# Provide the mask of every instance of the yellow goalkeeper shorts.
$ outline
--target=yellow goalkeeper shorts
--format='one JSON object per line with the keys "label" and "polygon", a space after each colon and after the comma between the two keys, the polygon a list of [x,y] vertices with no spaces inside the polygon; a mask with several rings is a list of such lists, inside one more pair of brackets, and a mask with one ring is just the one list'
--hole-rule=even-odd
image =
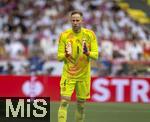
{"label": "yellow goalkeeper shorts", "polygon": [[64,96],[71,97],[75,89],[76,93],[76,95],[78,99],[89,99],[90,97],[90,80],[84,79],[80,81],[78,81],[74,79],[67,79],[62,77],[60,83],[60,88],[61,96]]}

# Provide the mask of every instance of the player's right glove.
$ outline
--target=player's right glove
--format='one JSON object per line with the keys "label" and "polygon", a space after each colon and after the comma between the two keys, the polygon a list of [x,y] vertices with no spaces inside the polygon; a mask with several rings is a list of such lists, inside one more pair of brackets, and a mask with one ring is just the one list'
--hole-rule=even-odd
{"label": "player's right glove", "polygon": [[66,55],[68,56],[72,55],[72,49],[71,42],[68,42],[65,48]]}

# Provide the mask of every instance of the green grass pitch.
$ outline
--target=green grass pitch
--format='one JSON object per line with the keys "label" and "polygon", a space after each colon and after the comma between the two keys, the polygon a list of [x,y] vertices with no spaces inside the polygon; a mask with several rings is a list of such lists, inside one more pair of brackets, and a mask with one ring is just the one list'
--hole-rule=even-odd
{"label": "green grass pitch", "polygon": [[[86,103],[86,108],[85,113],[86,111],[86,117],[85,122],[150,122],[150,105],[149,103],[145,104],[133,103]],[[57,114],[59,106],[59,102],[51,102],[50,105],[50,121],[43,121],[40,119],[36,120],[36,122],[57,122]],[[71,102],[69,105],[68,112],[68,121],[66,122],[75,122],[74,119],[74,115],[76,107],[76,106],[75,102]],[[0,122],[33,122],[33,119],[30,118],[18,119],[18,121],[8,121],[8,118],[6,121],[6,118],[1,118],[0,116]],[[4,113],[1,109],[0,112],[0,113]]]}
{"label": "green grass pitch", "polygon": [[[86,103],[86,117],[85,122],[150,122],[150,104],[128,103]],[[51,121],[49,122],[57,122],[57,112],[59,107],[59,103],[57,102],[51,102],[51,110],[50,115]],[[75,103],[70,103],[68,110],[68,121],[66,122],[75,122],[74,120],[74,116],[76,105]]]}

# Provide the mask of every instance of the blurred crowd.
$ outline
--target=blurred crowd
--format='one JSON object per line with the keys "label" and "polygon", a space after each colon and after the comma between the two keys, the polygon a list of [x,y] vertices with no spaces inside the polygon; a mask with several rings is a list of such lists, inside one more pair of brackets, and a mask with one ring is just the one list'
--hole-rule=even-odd
{"label": "blurred crowd", "polygon": [[[104,0],[38,0],[1,0],[0,3],[0,74],[15,74],[19,75],[26,74],[30,74],[35,71],[38,74],[45,74],[52,75],[58,63],[57,58],[57,47],[59,35],[61,32],[71,27],[68,21],[68,12],[72,10],[77,9],[82,11],[84,16],[84,21],[83,26],[93,30],[96,34],[98,40],[99,48],[99,60],[95,62],[94,60],[92,63],[92,76],[109,75],[137,75],[137,67],[144,72],[142,75],[149,75],[150,53],[150,32],[145,25],[141,25],[137,22],[131,19],[125,11],[121,10],[116,1]],[[56,63],[56,65],[51,66],[51,61]]]}

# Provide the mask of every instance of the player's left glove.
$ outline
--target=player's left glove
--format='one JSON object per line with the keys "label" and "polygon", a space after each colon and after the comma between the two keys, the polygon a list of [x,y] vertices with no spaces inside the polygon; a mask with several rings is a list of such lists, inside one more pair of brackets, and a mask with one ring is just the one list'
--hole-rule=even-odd
{"label": "player's left glove", "polygon": [[88,48],[85,41],[83,41],[83,53],[88,56],[89,54]]}

